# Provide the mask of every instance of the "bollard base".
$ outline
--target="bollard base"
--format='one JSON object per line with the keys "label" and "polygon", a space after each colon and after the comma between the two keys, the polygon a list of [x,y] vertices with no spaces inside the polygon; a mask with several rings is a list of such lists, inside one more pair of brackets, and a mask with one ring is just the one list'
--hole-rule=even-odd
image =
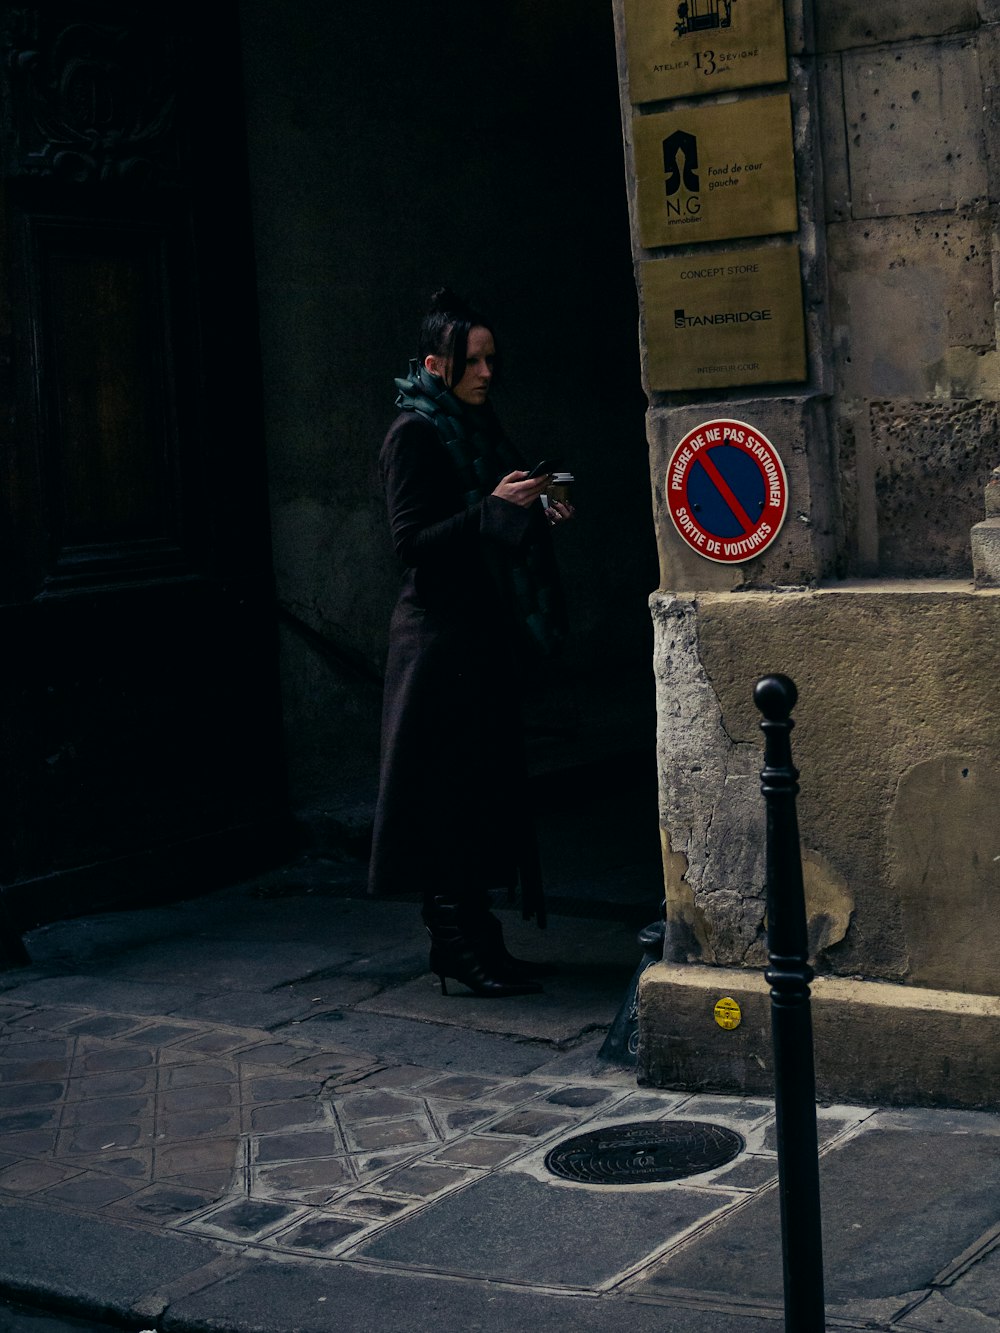
{"label": "bollard base", "polygon": [[[821,1100],[865,1104],[1000,1109],[1000,997],[819,976],[811,987],[817,1094]],[[638,1079],[641,1084],[677,1089],[771,1096],[774,1090],[769,989],[761,972],[661,962],[647,969],[640,981]],[[725,1029],[716,1022],[715,1005],[723,996],[735,999],[741,1011],[739,1026]]]}

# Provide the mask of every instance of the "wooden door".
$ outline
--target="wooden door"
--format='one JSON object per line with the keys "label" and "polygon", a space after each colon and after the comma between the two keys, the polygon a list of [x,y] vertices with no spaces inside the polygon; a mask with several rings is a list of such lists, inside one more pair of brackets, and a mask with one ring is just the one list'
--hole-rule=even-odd
{"label": "wooden door", "polygon": [[272,856],[284,826],[276,653],[259,389],[259,372],[235,5],[219,0],[197,11],[181,5],[79,2],[2,8],[2,234],[0,238],[0,802],[0,886],[22,924],[115,901],[184,893]]}

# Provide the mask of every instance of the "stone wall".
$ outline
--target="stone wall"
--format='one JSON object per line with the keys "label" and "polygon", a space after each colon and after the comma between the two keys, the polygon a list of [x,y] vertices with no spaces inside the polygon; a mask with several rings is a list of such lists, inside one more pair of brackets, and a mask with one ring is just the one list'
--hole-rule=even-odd
{"label": "stone wall", "polygon": [[845,528],[844,566],[850,573],[967,577],[970,569],[969,527],[982,516],[982,493],[991,468],[1000,460],[995,403],[1000,389],[996,345],[994,203],[997,198],[995,131],[997,28],[987,7],[964,3],[921,7],[904,22],[897,6],[818,5],[816,75],[820,92],[834,421]]}
{"label": "stone wall", "polygon": [[[998,197],[995,139],[998,31],[990,5],[924,6],[904,18],[899,6],[817,3],[814,14],[787,0],[788,82],[794,113],[799,227],[794,237],[756,238],[700,247],[643,249],[638,233],[632,119],[666,108],[755,99],[773,88],[631,106],[622,0],[618,0],[618,21],[623,120],[628,157],[634,257],[638,262],[677,253],[709,255],[796,240],[802,252],[810,377],[804,386],[722,391],[707,395],[650,392],[648,422],[662,589],[776,587],[846,576],[965,577],[970,574],[969,527],[982,516],[982,490],[1000,454],[995,404],[1000,395],[995,309],[996,250],[992,209]],[[693,423],[723,414],[752,420],[776,443],[790,476],[793,514],[779,542],[758,559],[736,568],[718,568],[688,552],[663,511],[663,474],[668,453]]]}
{"label": "stone wall", "polygon": [[[991,2],[897,5],[785,1],[799,203],[797,234],[651,252],[643,249],[633,220],[633,251],[637,263],[679,252],[698,256],[796,240],[801,249],[808,346],[807,383],[693,394],[651,392],[647,427],[662,585],[651,601],[654,622],[661,816],[668,923],[665,964],[644,979],[642,1070],[649,1079],[707,1086],[757,1086],[761,1065],[749,1051],[713,1084],[719,1043],[699,1040],[688,991],[702,973],[708,998],[718,968],[758,969],[766,958],[763,888],[763,808],[757,778],[763,750],[751,691],[758,676],[780,670],[796,679],[800,695],[793,745],[802,776],[800,811],[812,953],[820,972],[890,982],[857,1000],[862,1018],[828,1026],[829,1088],[843,1096],[873,1091],[835,1050],[838,1041],[893,1040],[892,992],[899,984],[993,996],[1000,931],[995,912],[1000,858],[989,813],[1000,796],[995,593],[973,591],[969,528],[983,518],[983,488],[999,461],[995,242],[997,13]],[[790,513],[777,541],[761,557],[738,566],[712,564],[684,546],[664,504],[665,466],[675,445],[696,423],[719,416],[750,422],[772,440],[789,473]],[[666,109],[663,103],[631,107],[622,4],[617,5],[623,120],[630,155],[632,116]],[[963,1057],[944,1035],[939,1071]],[[703,100],[749,100],[770,90],[742,90]],[[899,1060],[919,1059],[916,1028]],[[914,1086],[909,1075],[884,1091],[891,1098]],[[636,218],[634,161],[629,156],[629,198]]]}

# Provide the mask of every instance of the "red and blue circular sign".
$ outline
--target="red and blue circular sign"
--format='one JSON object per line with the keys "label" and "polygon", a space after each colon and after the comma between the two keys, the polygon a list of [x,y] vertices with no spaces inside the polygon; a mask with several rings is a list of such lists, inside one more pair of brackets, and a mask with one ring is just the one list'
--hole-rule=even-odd
{"label": "red and blue circular sign", "polygon": [[783,465],[772,443],[759,431],[745,422],[721,419],[704,422],[687,433],[674,450],[668,465],[665,490],[668,509],[677,531],[686,544],[707,559],[722,563],[741,563],[760,555],[776,539],[788,510],[788,485]]}

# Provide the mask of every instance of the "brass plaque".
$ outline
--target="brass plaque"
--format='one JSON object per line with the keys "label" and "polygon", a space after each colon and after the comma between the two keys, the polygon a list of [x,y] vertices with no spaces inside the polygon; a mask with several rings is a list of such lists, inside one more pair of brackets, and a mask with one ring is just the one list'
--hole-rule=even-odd
{"label": "brass plaque", "polygon": [[689,96],[786,81],[787,71],[783,0],[631,0],[626,0],[625,7],[630,94],[633,103]]}
{"label": "brass plaque", "polygon": [[802,382],[807,378],[804,315],[798,245],[647,261],[641,265],[649,387],[665,391],[718,388],[772,382]]}
{"label": "brass plaque", "polygon": [[644,248],[797,231],[798,222],[790,97],[784,94],[734,103],[703,106],[633,118],[639,229]]}

